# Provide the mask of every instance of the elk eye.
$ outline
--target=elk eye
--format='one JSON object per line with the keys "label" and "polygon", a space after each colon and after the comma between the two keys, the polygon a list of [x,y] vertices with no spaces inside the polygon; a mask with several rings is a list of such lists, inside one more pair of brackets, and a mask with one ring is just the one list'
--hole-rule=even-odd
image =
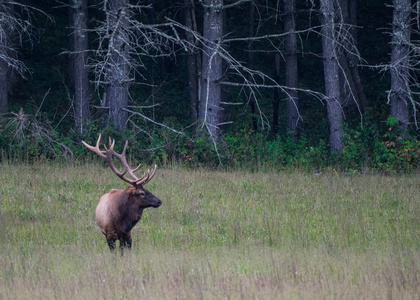
{"label": "elk eye", "polygon": [[140,190],[138,190],[137,193],[137,195],[141,196],[145,196],[145,192]]}

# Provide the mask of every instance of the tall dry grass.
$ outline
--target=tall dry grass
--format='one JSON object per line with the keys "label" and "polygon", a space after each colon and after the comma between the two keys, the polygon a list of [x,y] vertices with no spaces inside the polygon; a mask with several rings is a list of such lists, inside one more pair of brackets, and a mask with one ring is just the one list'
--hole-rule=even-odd
{"label": "tall dry grass", "polygon": [[97,164],[77,165],[42,164],[14,166],[2,163],[0,175],[0,299],[125,299],[133,297],[147,299],[335,299],[420,299],[420,178],[416,176],[395,176],[367,175],[340,177],[334,173],[317,176],[301,172],[283,173],[269,172],[265,173],[223,172],[175,168],[158,170],[156,177],[147,187],[165,203],[160,209],[148,209],[143,218],[133,231],[133,250],[123,257],[109,255],[105,240],[94,223],[94,211],[99,197],[112,188],[122,188],[126,185],[108,170]]}

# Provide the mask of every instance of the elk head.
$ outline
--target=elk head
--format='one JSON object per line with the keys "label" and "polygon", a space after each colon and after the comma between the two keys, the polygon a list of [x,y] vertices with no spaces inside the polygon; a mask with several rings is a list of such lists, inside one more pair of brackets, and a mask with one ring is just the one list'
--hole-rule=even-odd
{"label": "elk head", "polygon": [[[100,150],[99,147],[101,136],[100,134],[95,147],[89,145],[82,140],[83,145],[106,160],[112,171],[122,180],[131,185],[124,190],[119,190],[113,189],[109,192],[101,197],[96,209],[96,221],[101,231],[105,236],[111,251],[115,249],[116,240],[120,240],[120,248],[131,248],[131,230],[137,223],[141,219],[143,210],[149,207],[159,207],[163,202],[143,187],[154,177],[158,165],[155,165],[153,170],[145,173],[142,177],[138,178],[134,173],[140,168],[141,164],[134,169],[129,168],[126,158],[126,149],[128,144],[127,140],[121,155],[114,151],[115,140],[109,139],[109,149],[104,146],[105,150]],[[112,161],[115,156],[121,163],[124,169],[122,172],[117,169]],[[124,177],[127,173],[131,178]]]}

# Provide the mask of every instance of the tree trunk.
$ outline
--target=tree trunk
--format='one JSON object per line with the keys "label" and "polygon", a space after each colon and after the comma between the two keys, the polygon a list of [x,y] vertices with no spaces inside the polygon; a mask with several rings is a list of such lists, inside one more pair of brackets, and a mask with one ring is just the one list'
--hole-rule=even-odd
{"label": "tree trunk", "polygon": [[[354,48],[352,51],[348,53],[347,57],[348,63],[353,80],[355,84],[356,92],[358,99],[358,103],[360,111],[364,113],[368,107],[368,102],[362,86],[361,79],[358,71],[358,67],[359,59],[354,53],[358,53],[358,50]],[[357,34],[357,1],[349,1],[349,7],[350,23],[354,26],[350,30],[351,35],[355,43],[358,41]]]}
{"label": "tree trunk", "polygon": [[105,90],[106,104],[109,108],[109,114],[111,123],[118,129],[122,129],[126,128],[128,119],[128,114],[125,110],[128,104],[128,96],[130,81],[129,77],[130,73],[129,56],[127,43],[129,42],[129,37],[127,33],[127,29],[129,25],[127,16],[130,12],[128,6],[129,0],[109,0],[107,7],[107,14],[109,29],[112,30],[109,41],[109,52],[107,64],[106,80],[107,84]]}
{"label": "tree trunk", "polygon": [[218,52],[223,38],[223,0],[204,0],[203,36],[206,41],[203,47],[202,72],[201,83],[201,90],[199,110],[199,119],[203,127],[206,127],[210,135],[210,140],[214,142],[219,138],[219,113],[222,94],[221,80],[223,75],[223,60]]}
{"label": "tree trunk", "polygon": [[340,95],[339,67],[338,63],[336,47],[337,38],[335,30],[335,22],[334,18],[335,14],[334,0],[321,0],[322,26],[322,43],[323,57],[324,71],[325,91],[329,124],[330,138],[330,148],[331,152],[341,153],[343,149],[342,124],[343,118]]}
{"label": "tree trunk", "polygon": [[398,118],[400,127],[405,130],[407,130],[409,125],[409,104],[411,101],[411,95],[409,87],[409,47],[408,43],[410,40],[410,24],[411,0],[394,0],[393,3],[394,8],[393,13],[393,31],[391,47],[391,89],[390,93],[391,111],[391,116],[397,118]]}
{"label": "tree trunk", "polygon": [[10,84],[11,76],[12,71],[8,63],[8,59],[15,54],[13,50],[12,35],[12,29],[9,21],[7,16],[12,15],[13,11],[13,5],[5,3],[0,5],[0,12],[1,16],[0,25],[1,32],[0,33],[0,114],[6,113],[8,110],[8,100]]}
{"label": "tree trunk", "polygon": [[[9,85],[8,82],[8,78],[9,68],[7,64],[4,60],[0,59],[0,117],[1,119],[1,114],[6,113],[8,109],[8,89]],[[3,45],[0,46],[3,47]]]}
{"label": "tree trunk", "polygon": [[[274,136],[278,133],[279,121],[279,114],[280,96],[279,89],[275,87],[273,97],[273,120],[272,122]],[[274,59],[274,78],[278,85],[279,84],[280,78],[280,54],[276,52]]]}
{"label": "tree trunk", "polygon": [[[198,83],[197,64],[198,54],[190,49],[187,55],[187,65],[189,93],[189,111],[190,117],[195,123],[198,119]],[[192,15],[196,12],[194,12],[193,4],[194,6],[193,0],[184,0],[184,12],[185,26],[191,30],[194,30],[193,21]],[[194,41],[194,35],[190,32],[186,32],[186,40],[193,45]]]}
{"label": "tree trunk", "polygon": [[[247,101],[250,105],[252,116],[252,127],[254,131],[258,131],[258,127],[256,115],[255,99],[251,99],[254,97],[252,97],[253,91],[251,87],[248,87],[246,91],[247,99]],[[254,38],[255,34],[255,6],[254,2],[250,1],[250,11],[249,36]],[[248,42],[248,65],[250,69],[254,69],[254,52],[253,54],[254,47],[254,43],[255,42],[252,41]],[[248,79],[251,83],[252,81],[252,75],[250,74],[248,75]]]}
{"label": "tree trunk", "polygon": [[298,127],[297,127],[299,119],[298,106],[299,99],[297,90],[298,86],[298,72],[297,49],[295,14],[296,10],[296,0],[284,0],[284,9],[285,11],[284,24],[286,36],[284,41],[285,47],[285,60],[286,82],[287,91],[286,112],[286,125],[288,133],[292,137],[294,141],[297,141],[299,137]]}
{"label": "tree trunk", "polygon": [[82,134],[86,127],[86,123],[90,116],[89,103],[90,96],[89,91],[89,82],[87,64],[87,52],[88,48],[87,27],[87,0],[71,0],[72,8],[72,47],[73,55],[72,53],[73,72],[73,78],[75,93],[74,113],[76,132]]}

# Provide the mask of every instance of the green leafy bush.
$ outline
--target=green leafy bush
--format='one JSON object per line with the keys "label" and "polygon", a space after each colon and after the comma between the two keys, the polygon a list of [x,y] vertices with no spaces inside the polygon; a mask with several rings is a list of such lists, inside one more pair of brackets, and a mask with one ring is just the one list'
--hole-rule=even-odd
{"label": "green leafy bush", "polygon": [[389,117],[387,121],[387,130],[383,137],[383,141],[381,147],[382,160],[380,166],[386,171],[409,172],[419,167],[420,163],[419,154],[420,156],[420,141],[411,136],[406,132],[399,128],[398,119]]}
{"label": "green leafy bush", "polygon": [[419,167],[420,141],[399,128],[398,119],[389,117],[386,123],[386,127],[379,130],[377,126],[367,117],[363,126],[357,129],[353,129],[348,126],[345,126],[344,136],[345,144],[342,155],[342,166],[347,170],[359,171],[368,168],[374,169],[380,171],[407,172],[411,172]]}

